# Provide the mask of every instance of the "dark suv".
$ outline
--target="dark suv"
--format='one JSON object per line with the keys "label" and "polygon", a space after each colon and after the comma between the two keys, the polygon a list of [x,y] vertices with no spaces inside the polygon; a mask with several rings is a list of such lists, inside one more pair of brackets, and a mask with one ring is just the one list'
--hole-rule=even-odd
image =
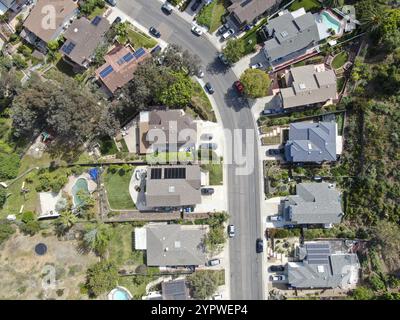
{"label": "dark suv", "polygon": [[283,272],[284,270],[284,266],[280,265],[273,265],[270,267],[270,271],[273,272]]}
{"label": "dark suv", "polygon": [[259,253],[263,252],[263,240],[260,238],[259,237],[256,241],[256,252]]}
{"label": "dark suv", "polygon": [[194,11],[196,11],[202,2],[202,0],[196,0],[192,6],[191,5],[191,10]]}
{"label": "dark suv", "polygon": [[214,189],[212,188],[201,188],[201,194],[204,195],[210,195],[214,194]]}

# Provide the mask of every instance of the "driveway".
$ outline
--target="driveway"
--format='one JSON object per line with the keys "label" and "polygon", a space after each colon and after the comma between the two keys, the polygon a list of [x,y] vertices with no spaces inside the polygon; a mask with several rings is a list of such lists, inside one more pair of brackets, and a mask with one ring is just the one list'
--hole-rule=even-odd
{"label": "driveway", "polygon": [[196,206],[194,212],[194,213],[215,212],[227,211],[227,207],[226,190],[225,186],[221,185],[222,186],[203,186],[206,187],[212,187],[214,190],[214,194],[210,195],[202,195],[201,198],[201,203],[197,205]]}

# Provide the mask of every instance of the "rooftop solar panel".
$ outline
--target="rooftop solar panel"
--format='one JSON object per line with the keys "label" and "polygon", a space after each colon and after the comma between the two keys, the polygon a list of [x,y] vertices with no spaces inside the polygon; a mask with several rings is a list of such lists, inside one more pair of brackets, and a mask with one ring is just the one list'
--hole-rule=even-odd
{"label": "rooftop solar panel", "polygon": [[185,179],[186,177],[186,168],[165,168],[164,171],[164,179]]}
{"label": "rooftop solar panel", "polygon": [[133,55],[134,55],[136,59],[138,59],[144,55],[146,53],[144,49],[143,48],[139,48],[139,49],[135,51]]}
{"label": "rooftop solar panel", "polygon": [[109,75],[109,74],[113,72],[113,69],[111,65],[108,66],[100,72],[100,76],[103,78],[104,78]]}
{"label": "rooftop solar panel", "polygon": [[122,59],[126,62],[129,62],[130,61],[135,57],[134,54],[133,54],[131,52],[127,53],[126,55],[124,55]]}
{"label": "rooftop solar panel", "polygon": [[330,250],[328,249],[314,249],[312,250],[307,250],[307,253],[310,254],[330,254]]}
{"label": "rooftop solar panel", "polygon": [[327,265],[329,264],[329,260],[308,260],[308,263],[311,265],[316,265],[314,264],[323,265]]}
{"label": "rooftop solar panel", "polygon": [[96,16],[92,21],[91,23],[96,26],[100,23],[101,19],[101,17],[100,16]]}
{"label": "rooftop solar panel", "polygon": [[162,169],[160,168],[155,168],[151,169],[151,174],[150,178],[153,179],[161,179]]}
{"label": "rooftop solar panel", "polygon": [[75,44],[71,42],[67,42],[69,43],[65,43],[62,48],[62,51],[67,54],[70,54],[75,47]]}
{"label": "rooftop solar panel", "polygon": [[310,243],[306,244],[306,246],[307,249],[312,248],[330,248],[330,245],[327,243]]}

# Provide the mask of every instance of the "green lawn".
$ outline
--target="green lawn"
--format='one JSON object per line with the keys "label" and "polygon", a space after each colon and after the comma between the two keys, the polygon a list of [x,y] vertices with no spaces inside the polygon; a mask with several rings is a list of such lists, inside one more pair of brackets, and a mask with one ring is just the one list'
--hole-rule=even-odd
{"label": "green lawn", "polygon": [[193,84],[194,90],[191,100],[191,107],[194,109],[195,113],[199,115],[202,119],[215,122],[216,120],[215,114],[212,108],[212,106],[209,99],[207,95],[202,87],[197,81],[193,80]]}
{"label": "green lawn", "polygon": [[201,168],[209,172],[209,184],[212,185],[222,185],[223,183],[223,164],[221,163],[218,164],[214,163],[208,163],[210,164],[205,164],[201,165]]}
{"label": "green lawn", "polygon": [[118,150],[113,139],[109,137],[105,137],[100,140],[100,151],[102,155],[112,155],[117,153],[118,151]]}
{"label": "green lawn", "polygon": [[107,193],[108,198],[111,208],[115,210],[134,209],[136,208],[134,203],[130,195],[129,190],[129,185],[132,175],[133,167],[131,171],[121,175],[119,171],[113,173],[108,169],[105,174],[104,179],[105,186]]}
{"label": "green lawn", "polygon": [[341,77],[337,79],[337,91],[340,92],[342,91],[345,81],[345,78],[343,77]]}
{"label": "green lawn", "polygon": [[103,16],[103,15],[107,8],[105,7],[107,6],[102,7],[104,8],[96,7],[94,10],[88,17],[89,20],[92,20],[94,17],[99,16]]}
{"label": "green lawn", "polygon": [[319,10],[322,6],[320,2],[317,0],[296,0],[289,8],[289,10],[292,11],[298,10],[298,9],[303,7],[307,12],[310,11],[314,12]]}
{"label": "green lawn", "polygon": [[146,159],[148,163],[170,163],[168,162],[176,163],[177,161],[181,162],[188,161],[192,161],[194,157],[192,152],[188,152],[182,151],[180,152],[159,152],[158,154],[154,153],[146,156]]}
{"label": "green lawn", "polygon": [[222,23],[222,16],[225,14],[226,10],[224,4],[225,0],[217,0],[206,6],[204,6],[197,17],[196,20],[198,24],[203,25],[209,28],[209,32],[212,33],[218,29],[218,28]]}
{"label": "green lawn", "polygon": [[332,67],[335,69],[337,69],[343,66],[347,61],[348,57],[348,53],[344,51],[341,52],[335,56],[332,62]]}
{"label": "green lawn", "polygon": [[131,27],[128,31],[127,39],[123,37],[119,37],[119,42],[124,43],[128,40],[132,45],[135,49],[137,49],[141,47],[148,49],[155,47],[157,45],[157,41],[149,36],[139,31],[137,31],[132,28]]}

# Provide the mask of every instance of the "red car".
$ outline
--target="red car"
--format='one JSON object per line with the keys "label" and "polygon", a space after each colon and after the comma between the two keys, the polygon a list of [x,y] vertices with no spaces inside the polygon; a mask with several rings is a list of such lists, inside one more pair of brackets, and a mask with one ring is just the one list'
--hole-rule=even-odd
{"label": "red car", "polygon": [[243,84],[239,81],[235,81],[234,84],[234,85],[238,91],[239,93],[243,93],[244,89],[244,88]]}

